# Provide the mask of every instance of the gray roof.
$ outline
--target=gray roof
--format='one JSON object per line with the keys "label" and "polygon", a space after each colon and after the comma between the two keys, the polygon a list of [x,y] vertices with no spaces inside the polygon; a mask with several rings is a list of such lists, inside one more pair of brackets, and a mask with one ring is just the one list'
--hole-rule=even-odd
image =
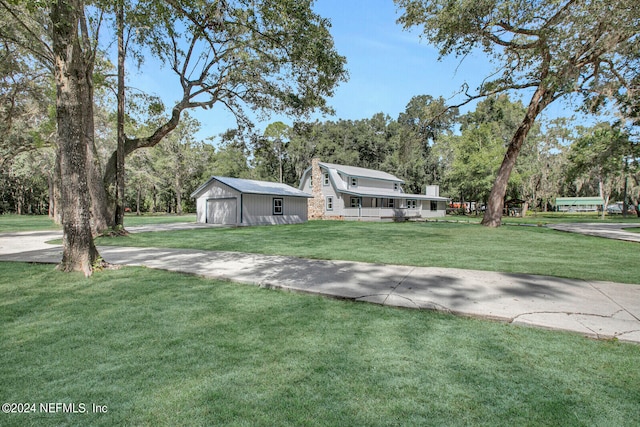
{"label": "gray roof", "polygon": [[311,198],[312,196],[307,193],[290,186],[286,184],[254,180],[235,178],[217,176],[213,176],[205,183],[196,189],[191,195],[192,198],[196,197],[214,181],[217,181],[230,187],[244,194],[256,194],[282,196],[300,197]]}
{"label": "gray roof", "polygon": [[347,176],[356,177],[370,178],[391,181],[401,183],[405,182],[397,177],[393,175],[386,172],[370,169],[358,167],[319,162],[319,166],[328,169],[334,169],[340,173],[342,173]]}

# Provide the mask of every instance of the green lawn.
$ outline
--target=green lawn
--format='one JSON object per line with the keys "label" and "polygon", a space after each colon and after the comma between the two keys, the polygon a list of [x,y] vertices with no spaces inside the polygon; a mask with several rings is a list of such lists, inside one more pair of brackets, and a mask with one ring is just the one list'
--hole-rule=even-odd
{"label": "green lawn", "polygon": [[7,214],[5,215],[0,215],[0,232],[16,232],[23,231],[46,230],[61,230],[61,227],[57,225],[46,215],[19,215]]}
{"label": "green lawn", "polygon": [[124,221],[125,227],[153,224],[160,224],[184,222],[196,222],[196,214],[175,215],[167,214],[147,214],[138,216],[134,215],[126,215]]}
{"label": "green lawn", "polygon": [[[542,212],[528,211],[526,218],[505,216],[502,219],[503,224],[542,224],[563,223],[570,222],[574,223],[578,222],[601,223],[631,223],[640,224],[640,219],[634,214],[630,214],[625,218],[621,215],[607,214],[603,220],[600,213],[592,212],[581,212],[577,213],[561,212]],[[447,219],[455,221],[466,222],[475,222],[479,223],[482,219],[481,215],[469,214],[471,215],[447,215]]]}
{"label": "green lawn", "polygon": [[435,222],[423,223],[378,223],[323,221],[312,221],[300,225],[230,228],[217,228],[133,234],[123,237],[98,239],[97,244],[104,245],[191,248],[207,250],[234,251],[286,255],[323,259],[335,259],[394,264],[447,267],[549,275],[590,280],[601,280],[640,284],[640,244],[560,232],[537,226],[504,226],[497,229],[490,229],[476,224]]}
{"label": "green lawn", "polygon": [[107,414],[0,414],[1,426],[84,425],[173,426],[177,425],[292,426],[484,425],[491,426],[538,425],[640,425],[640,369],[640,346],[609,341],[595,341],[576,335],[457,317],[437,312],[406,310],[277,291],[140,268],[97,272],[92,278],[56,272],[52,266],[0,262],[0,394],[2,402],[69,403],[107,406]]}
{"label": "green lawn", "polygon": [[[55,224],[48,216],[28,215],[0,215],[0,232],[34,231],[35,230],[61,230],[61,227]],[[159,214],[150,215],[128,215],[125,216],[125,227],[150,224],[172,223],[181,222],[195,222],[195,214],[190,214],[179,216],[175,215]]]}

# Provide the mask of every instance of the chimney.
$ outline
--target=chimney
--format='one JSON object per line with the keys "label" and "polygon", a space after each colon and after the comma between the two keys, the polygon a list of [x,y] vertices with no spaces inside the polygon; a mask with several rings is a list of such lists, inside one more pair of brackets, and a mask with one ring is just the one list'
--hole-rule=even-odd
{"label": "chimney", "polygon": [[320,219],[324,217],[324,213],[325,201],[322,192],[322,187],[323,179],[322,172],[319,165],[319,158],[313,158],[311,166],[312,192],[313,198],[308,199],[308,215],[309,219]]}
{"label": "chimney", "polygon": [[439,185],[427,185],[426,188],[425,195],[428,196],[435,197],[439,197]]}

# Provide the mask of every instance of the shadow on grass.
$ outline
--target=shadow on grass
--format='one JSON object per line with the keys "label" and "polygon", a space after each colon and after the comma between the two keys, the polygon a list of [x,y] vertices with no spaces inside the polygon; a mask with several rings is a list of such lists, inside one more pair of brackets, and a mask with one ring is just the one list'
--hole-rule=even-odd
{"label": "shadow on grass", "polygon": [[[579,337],[419,311],[399,310],[230,285],[189,276],[135,268],[104,272],[91,279],[53,272],[49,267],[5,265],[0,285],[3,294],[0,384],[5,400],[82,402],[108,405],[108,414],[3,414],[3,425],[81,424],[88,425],[454,425],[633,425],[640,422],[637,405],[640,394],[636,346],[590,341]],[[461,287],[456,277],[443,275],[433,283],[441,287]],[[266,265],[245,265],[248,272],[264,272]],[[289,271],[301,278],[309,274],[299,265]],[[330,263],[328,270],[341,267],[340,263]],[[202,269],[207,260],[194,261]]]}

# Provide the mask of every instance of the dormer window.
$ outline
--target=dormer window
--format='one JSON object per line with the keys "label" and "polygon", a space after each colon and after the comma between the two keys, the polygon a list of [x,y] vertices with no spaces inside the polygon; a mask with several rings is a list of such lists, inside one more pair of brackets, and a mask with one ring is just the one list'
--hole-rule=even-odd
{"label": "dormer window", "polygon": [[323,185],[325,186],[329,186],[329,173],[324,173],[323,176]]}
{"label": "dormer window", "polygon": [[350,183],[351,187],[357,187],[358,183],[358,179],[355,177],[351,177],[350,179]]}
{"label": "dormer window", "polygon": [[399,191],[399,185],[398,183],[394,183],[394,191]]}

